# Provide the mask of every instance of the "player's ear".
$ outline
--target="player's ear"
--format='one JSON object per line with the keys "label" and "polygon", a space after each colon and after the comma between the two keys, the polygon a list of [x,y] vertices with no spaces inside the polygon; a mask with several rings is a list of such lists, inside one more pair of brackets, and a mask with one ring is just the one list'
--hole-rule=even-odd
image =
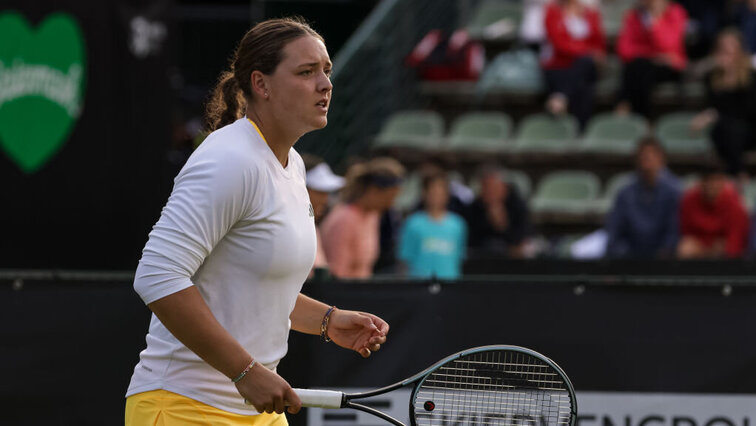
{"label": "player's ear", "polygon": [[251,73],[250,78],[250,84],[252,91],[254,97],[265,99],[269,97],[269,91],[266,76],[261,72],[256,70]]}

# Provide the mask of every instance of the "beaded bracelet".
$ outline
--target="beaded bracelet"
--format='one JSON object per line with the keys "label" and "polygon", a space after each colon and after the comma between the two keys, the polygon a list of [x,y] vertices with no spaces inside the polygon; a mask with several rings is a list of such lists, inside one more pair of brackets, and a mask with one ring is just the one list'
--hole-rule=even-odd
{"label": "beaded bracelet", "polygon": [[321,324],[320,335],[324,342],[329,342],[332,340],[328,336],[327,332],[330,316],[336,307],[332,305],[328,310],[324,316]]}
{"label": "beaded bracelet", "polygon": [[236,377],[232,379],[232,382],[235,383],[239,382],[242,378],[244,378],[251,369],[256,364],[256,360],[253,359],[249,365]]}

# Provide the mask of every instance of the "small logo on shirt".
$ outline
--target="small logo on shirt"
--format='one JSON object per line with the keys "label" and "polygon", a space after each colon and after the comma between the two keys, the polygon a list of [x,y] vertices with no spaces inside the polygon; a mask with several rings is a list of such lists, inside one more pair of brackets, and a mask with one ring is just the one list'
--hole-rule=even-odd
{"label": "small logo on shirt", "polygon": [[309,205],[309,215],[310,217],[314,217],[314,209],[311,203]]}

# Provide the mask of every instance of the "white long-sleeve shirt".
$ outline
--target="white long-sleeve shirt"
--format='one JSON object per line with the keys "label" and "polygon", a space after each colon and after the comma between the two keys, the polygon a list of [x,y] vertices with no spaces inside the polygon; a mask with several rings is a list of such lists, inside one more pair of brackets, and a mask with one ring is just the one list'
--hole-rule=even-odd
{"label": "white long-sleeve shirt", "polygon": [[[291,148],[286,169],[282,166],[252,123],[243,118],[212,133],[191,156],[175,180],[173,191],[149,237],[137,269],[134,285],[136,291],[146,304],[191,286],[195,285],[219,322],[255,359],[269,368],[274,368],[286,353],[290,322],[289,318],[303,283],[313,265],[316,249],[314,218],[305,184],[305,170],[301,157]],[[160,388],[186,396],[223,410],[241,414],[256,414],[254,408],[245,404],[231,380],[202,360],[173,336],[153,314],[146,339],[148,347],[141,353],[126,396]]]}

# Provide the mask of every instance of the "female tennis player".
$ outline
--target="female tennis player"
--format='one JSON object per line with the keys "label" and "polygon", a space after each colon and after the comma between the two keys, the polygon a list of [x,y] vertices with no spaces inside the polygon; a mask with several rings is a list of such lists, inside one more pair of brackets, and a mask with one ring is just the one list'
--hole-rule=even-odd
{"label": "female tennis player", "polygon": [[230,71],[222,74],[208,108],[208,120],[213,131],[191,156],[175,180],[173,191],[145,247],[136,272],[134,288],[153,312],[146,343],[127,390],[125,425],[221,424],[226,425],[287,425],[284,409],[296,414],[302,404],[287,382],[276,373],[277,362],[286,354],[289,329],[317,335],[367,357],[385,342],[389,326],[380,318],[367,313],[335,309],[299,293],[314,261],[316,246],[314,220],[306,189],[304,164],[292,146],[306,132],[325,127],[332,86],[329,77],[332,66],[323,39],[307,25],[291,18],[260,22],[243,37],[235,53]]}

